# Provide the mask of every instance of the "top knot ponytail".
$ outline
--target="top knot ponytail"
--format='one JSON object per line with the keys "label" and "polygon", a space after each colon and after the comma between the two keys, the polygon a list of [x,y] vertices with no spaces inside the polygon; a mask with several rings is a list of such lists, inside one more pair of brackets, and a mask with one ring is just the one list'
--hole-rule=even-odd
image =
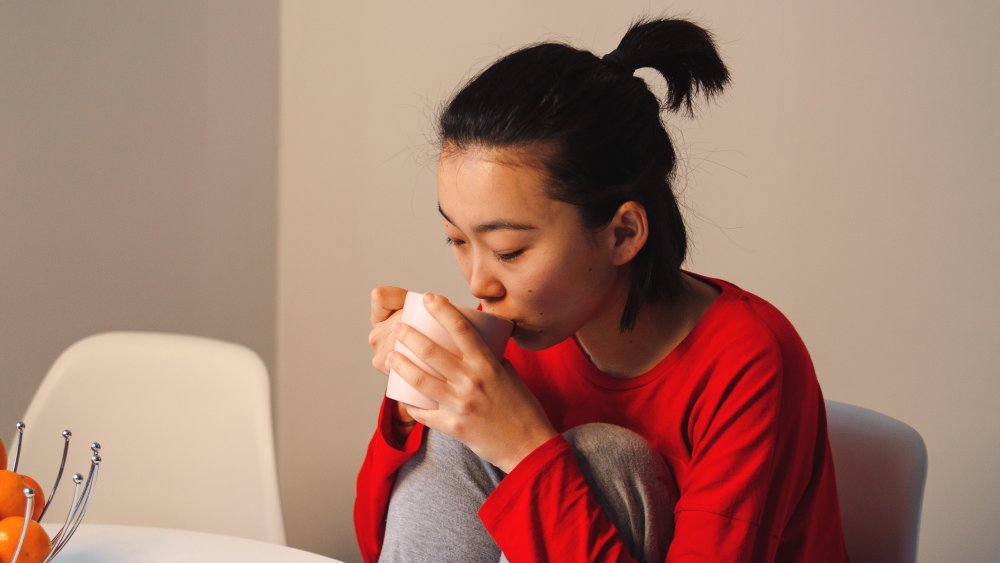
{"label": "top knot ponytail", "polygon": [[693,114],[693,96],[703,92],[708,99],[720,93],[729,81],[729,73],[718,53],[711,34],[701,27],[689,21],[677,19],[661,19],[657,20],[640,20],[631,26],[613,52],[606,55],[605,60],[611,57],[613,61],[632,72],[640,68],[653,68],[663,76],[667,83],[667,93],[663,106],[672,111],[684,108],[688,114]]}
{"label": "top knot ponytail", "polygon": [[[630,290],[619,326],[624,332],[633,328],[638,311],[647,303],[675,299],[685,291],[681,268],[687,253],[686,229],[670,184],[676,163],[674,149],[661,120],[662,109],[692,111],[694,95],[704,93],[708,99],[722,91],[730,76],[718,53],[709,32],[693,23],[675,19],[643,20],[631,26],[616,49],[602,59],[590,52],[559,43],[543,43],[523,48],[499,59],[464,86],[446,106],[439,119],[442,154],[474,147],[513,148],[531,156],[533,164],[542,166],[548,177],[547,197],[577,206],[584,229],[597,229],[607,224],[622,204],[633,200],[645,209],[650,232],[646,243],[629,265]],[[656,68],[666,79],[668,92],[662,105],[634,70],[645,67]]]}

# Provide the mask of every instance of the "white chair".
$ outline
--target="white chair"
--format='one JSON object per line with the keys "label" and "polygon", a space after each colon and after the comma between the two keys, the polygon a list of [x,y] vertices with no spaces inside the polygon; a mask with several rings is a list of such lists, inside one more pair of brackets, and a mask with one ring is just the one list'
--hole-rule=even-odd
{"label": "white chair", "polygon": [[835,401],[826,401],[829,434],[838,486],[847,549],[853,563],[911,563],[916,561],[923,493],[927,474],[927,452],[923,439],[913,428],[886,415],[864,408]]}
{"label": "white chair", "polygon": [[119,331],[91,336],[71,345],[54,363],[27,409],[20,471],[36,478],[47,495],[55,478],[64,441],[61,432],[69,428],[73,435],[66,473],[44,521],[59,522],[65,517],[74,485],[68,478],[74,471],[87,475],[91,442],[99,441],[103,460],[85,522],[123,524],[203,531],[285,544],[285,536],[276,473],[268,372],[259,357],[246,347],[194,336]]}

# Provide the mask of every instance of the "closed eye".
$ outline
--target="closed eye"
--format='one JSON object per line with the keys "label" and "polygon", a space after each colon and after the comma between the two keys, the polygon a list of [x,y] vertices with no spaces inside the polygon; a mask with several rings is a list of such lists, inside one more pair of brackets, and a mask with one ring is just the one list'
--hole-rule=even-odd
{"label": "closed eye", "polygon": [[495,257],[502,262],[511,262],[523,253],[525,249],[521,249],[516,251],[508,253],[494,253]]}

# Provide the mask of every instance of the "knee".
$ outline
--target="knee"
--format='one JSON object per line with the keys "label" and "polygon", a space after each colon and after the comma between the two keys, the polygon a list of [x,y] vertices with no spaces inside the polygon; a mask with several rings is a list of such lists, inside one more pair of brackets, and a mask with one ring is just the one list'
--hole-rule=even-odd
{"label": "knee", "polygon": [[640,435],[624,427],[605,423],[590,423],[575,427],[563,433],[563,437],[570,445],[581,462],[589,466],[599,464],[605,468],[614,467],[630,471],[640,470],[660,474],[669,472],[665,462],[659,452]]}
{"label": "knee", "polygon": [[678,498],[677,488],[669,468],[662,455],[640,435],[620,426],[600,423],[579,426],[563,434],[573,450],[581,470],[596,500],[608,518],[613,522],[629,549],[638,560],[662,561],[673,532],[673,511]]}
{"label": "knee", "polygon": [[643,438],[634,432],[624,427],[606,423],[590,423],[575,427],[563,433],[564,439],[577,451],[582,453],[605,452],[610,449],[624,454],[644,455],[658,454],[654,448]]}

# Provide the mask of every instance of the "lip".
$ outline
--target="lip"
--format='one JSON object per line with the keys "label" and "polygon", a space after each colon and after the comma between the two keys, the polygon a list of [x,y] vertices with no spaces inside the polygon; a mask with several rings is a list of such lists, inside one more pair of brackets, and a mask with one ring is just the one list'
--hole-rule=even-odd
{"label": "lip", "polygon": [[497,311],[488,309],[482,306],[480,302],[480,311],[499,318],[512,322],[514,326],[512,330],[512,336],[519,333],[524,334],[528,329],[516,318],[507,316]]}
{"label": "lip", "polygon": [[515,319],[502,314],[497,311],[488,309],[484,307],[480,303],[480,311],[489,315],[511,321],[517,324],[517,322]]}

